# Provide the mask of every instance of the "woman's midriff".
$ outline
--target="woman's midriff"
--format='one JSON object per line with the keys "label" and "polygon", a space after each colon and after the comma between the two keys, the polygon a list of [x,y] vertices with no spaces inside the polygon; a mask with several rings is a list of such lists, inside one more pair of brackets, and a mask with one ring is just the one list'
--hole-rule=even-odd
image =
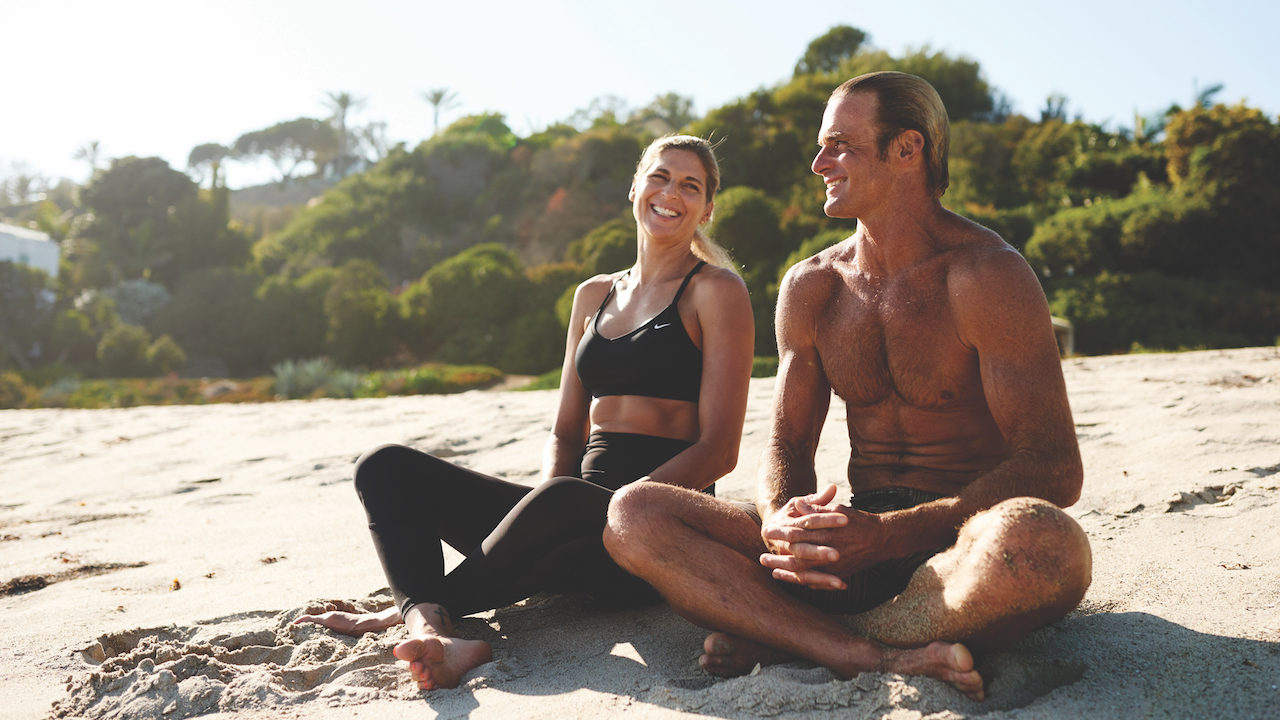
{"label": "woman's midriff", "polygon": [[696,403],[688,401],[628,395],[596,397],[592,402],[590,412],[591,432],[610,432],[629,433],[686,440],[692,442],[698,439],[699,427]]}

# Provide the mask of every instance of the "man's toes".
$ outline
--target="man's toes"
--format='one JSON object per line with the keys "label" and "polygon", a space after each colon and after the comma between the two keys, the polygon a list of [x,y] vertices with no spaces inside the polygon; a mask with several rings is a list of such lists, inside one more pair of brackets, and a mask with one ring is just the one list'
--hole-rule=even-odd
{"label": "man's toes", "polygon": [[730,638],[726,635],[722,633],[712,633],[705,638],[704,643],[704,652],[709,656],[713,656],[717,655],[724,656],[731,655],[734,651],[734,647]]}

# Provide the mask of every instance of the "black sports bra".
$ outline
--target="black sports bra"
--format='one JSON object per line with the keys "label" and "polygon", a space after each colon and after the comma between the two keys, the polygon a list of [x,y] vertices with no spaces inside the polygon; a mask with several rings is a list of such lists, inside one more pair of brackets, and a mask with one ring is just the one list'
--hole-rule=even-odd
{"label": "black sports bra", "polygon": [[682,400],[696,402],[699,397],[702,368],[702,352],[689,337],[679,316],[678,303],[691,278],[707,263],[700,260],[684,279],[671,303],[655,317],[629,333],[612,339],[601,336],[598,329],[600,314],[616,291],[616,281],[594,315],[576,349],[575,364],[580,380],[593,397],[616,395],[632,395]]}

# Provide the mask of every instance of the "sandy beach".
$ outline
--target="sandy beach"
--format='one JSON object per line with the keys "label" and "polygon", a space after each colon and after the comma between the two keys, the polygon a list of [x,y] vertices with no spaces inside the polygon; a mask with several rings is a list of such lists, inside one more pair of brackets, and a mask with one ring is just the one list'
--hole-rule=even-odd
{"label": "sandy beach", "polygon": [[[461,622],[466,634],[492,642],[496,660],[475,670],[458,689],[422,693],[389,654],[403,628],[356,639],[290,621],[306,608],[333,599],[379,608],[389,601],[351,481],[352,463],[362,451],[384,442],[404,443],[511,481],[534,483],[556,393],[473,391],[460,395],[98,410],[0,410],[0,693],[2,718],[556,718],[946,718],[1280,718],[1280,347],[1067,359],[1064,368],[1085,465],[1084,497],[1067,511],[1088,531],[1094,554],[1094,581],[1080,609],[1010,649],[979,657],[989,699],[976,704],[934,679],[867,673],[848,682],[801,662],[768,667],[746,677],[723,681],[701,672],[696,663],[703,632],[662,606],[626,611],[597,611],[580,599],[545,596]],[[721,498],[751,499],[759,449],[768,429],[773,379],[753,379],[740,463],[718,486]],[[820,478],[838,480],[848,459],[841,403],[834,402],[818,457]]]}

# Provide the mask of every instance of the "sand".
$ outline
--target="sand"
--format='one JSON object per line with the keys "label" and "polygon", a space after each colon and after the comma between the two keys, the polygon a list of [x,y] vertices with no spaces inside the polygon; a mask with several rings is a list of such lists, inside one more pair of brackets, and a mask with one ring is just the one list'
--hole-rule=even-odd
{"label": "sand", "polygon": [[[0,698],[0,717],[183,718],[505,718],[694,717],[879,718],[1280,717],[1280,348],[1069,359],[1063,364],[1086,468],[1083,498],[1068,511],[1088,531],[1094,550],[1094,582],[1080,609],[1008,650],[978,658],[990,698],[978,704],[933,679],[869,673],[843,682],[824,669],[793,662],[727,681],[707,676],[695,664],[703,632],[662,607],[604,612],[573,598],[545,596],[461,622],[466,634],[492,641],[496,659],[470,673],[460,689],[420,693],[389,653],[402,628],[355,639],[289,621],[323,600],[345,600],[374,609],[389,602],[350,480],[352,463],[363,450],[383,442],[405,443],[513,481],[532,483],[555,402],[555,392],[473,392],[449,396],[101,410],[0,410]],[[750,499],[759,448],[768,428],[772,378],[752,381],[740,466],[718,485],[722,497]],[[840,402],[833,406],[819,454],[820,477],[838,479],[846,462]]]}

